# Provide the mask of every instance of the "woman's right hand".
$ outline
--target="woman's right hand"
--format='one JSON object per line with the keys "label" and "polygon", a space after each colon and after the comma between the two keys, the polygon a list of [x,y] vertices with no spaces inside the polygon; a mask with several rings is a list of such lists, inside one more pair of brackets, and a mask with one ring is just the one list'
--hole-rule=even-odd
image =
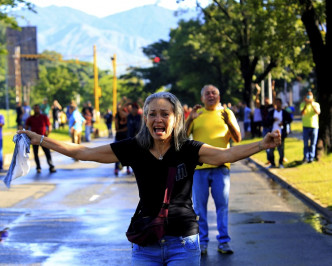
{"label": "woman's right hand", "polygon": [[40,143],[41,138],[42,136],[34,132],[27,130],[18,130],[17,133],[20,134],[25,134],[30,138],[32,146],[33,145],[39,145]]}

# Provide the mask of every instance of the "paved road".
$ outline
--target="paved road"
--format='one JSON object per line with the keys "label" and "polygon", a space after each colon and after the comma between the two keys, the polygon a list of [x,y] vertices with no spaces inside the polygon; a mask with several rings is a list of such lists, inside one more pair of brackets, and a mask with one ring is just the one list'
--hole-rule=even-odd
{"label": "paved road", "polygon": [[[5,242],[0,243],[0,265],[130,265],[131,246],[124,234],[136,206],[138,198],[135,178],[122,173],[117,179],[113,174],[113,165],[105,165],[89,162],[75,162],[67,157],[53,153],[58,171],[54,174],[49,174],[46,166],[41,175],[36,174],[33,167],[28,175],[14,181],[11,190],[5,190],[3,185],[0,189],[0,228],[10,226],[9,235]],[[232,165],[230,208],[230,232],[232,239],[231,244],[235,251],[234,255],[222,255],[217,253],[215,212],[212,200],[209,201],[209,209],[210,243],[207,256],[202,257],[202,265],[332,265],[332,237],[321,233],[320,228],[319,215],[278,185],[259,172],[253,172],[243,161]],[[104,144],[108,139],[99,139],[91,145]]]}

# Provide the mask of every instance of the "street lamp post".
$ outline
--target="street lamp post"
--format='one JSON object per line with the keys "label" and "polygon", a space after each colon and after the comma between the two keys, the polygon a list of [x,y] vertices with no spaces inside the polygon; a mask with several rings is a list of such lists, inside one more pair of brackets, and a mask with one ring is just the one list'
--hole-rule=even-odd
{"label": "street lamp post", "polygon": [[114,118],[117,111],[117,84],[116,67],[116,54],[114,54],[111,58],[113,65],[113,116]]}

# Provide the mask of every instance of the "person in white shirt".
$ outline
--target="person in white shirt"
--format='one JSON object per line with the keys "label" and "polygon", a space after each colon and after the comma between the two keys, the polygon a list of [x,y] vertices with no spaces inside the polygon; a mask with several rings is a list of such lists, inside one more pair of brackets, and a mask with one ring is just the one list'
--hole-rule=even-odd
{"label": "person in white shirt", "polygon": [[[269,112],[268,116],[268,120],[271,126],[273,131],[277,129],[281,132],[281,145],[276,149],[278,149],[279,157],[279,168],[284,168],[283,162],[284,158],[284,143],[285,139],[287,136],[287,124],[289,124],[293,121],[290,115],[286,110],[282,109],[282,101],[280,98],[276,98],[275,103],[275,109]],[[274,168],[276,167],[275,163],[274,152],[275,148],[273,148],[268,151],[268,160],[269,160],[271,164],[268,168]]]}

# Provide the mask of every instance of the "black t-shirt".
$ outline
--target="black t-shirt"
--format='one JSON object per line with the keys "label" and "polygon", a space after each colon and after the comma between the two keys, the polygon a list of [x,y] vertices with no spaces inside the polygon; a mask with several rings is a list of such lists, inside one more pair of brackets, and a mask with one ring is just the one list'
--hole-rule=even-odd
{"label": "black t-shirt", "polygon": [[195,234],[199,231],[195,213],[192,206],[192,190],[193,176],[196,165],[200,164],[198,160],[199,158],[199,151],[203,143],[192,140],[186,140],[179,151],[175,151],[173,146],[167,151],[162,160],[159,160],[152,155],[149,150],[145,149],[140,146],[135,138],[131,138],[118,142],[110,144],[113,151],[123,166],[130,166],[134,171],[139,191],[140,200],[142,205],[141,216],[157,216],[162,204],[166,186],[168,174],[168,167],[177,167],[176,180],[173,189],[170,202],[168,218],[168,223],[166,227],[166,235],[179,236],[187,236]]}

